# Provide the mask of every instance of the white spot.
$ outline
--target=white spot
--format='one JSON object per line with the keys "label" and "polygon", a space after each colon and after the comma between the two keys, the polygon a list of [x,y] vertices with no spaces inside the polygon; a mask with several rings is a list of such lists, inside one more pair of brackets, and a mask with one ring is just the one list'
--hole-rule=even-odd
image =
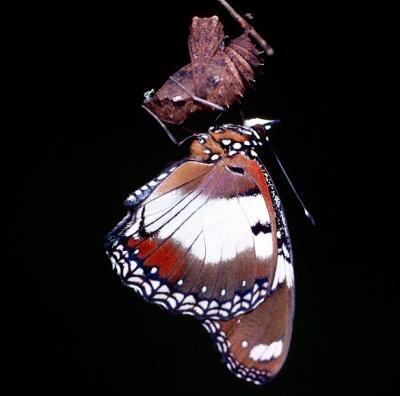
{"label": "white spot", "polygon": [[211,156],[211,160],[215,161],[216,160],[220,157],[219,156],[218,154],[215,154]]}
{"label": "white spot", "polygon": [[229,157],[230,156],[232,156],[238,153],[237,152],[236,150],[232,150],[228,152]]}
{"label": "white spot", "polygon": [[271,290],[275,290],[278,285],[278,284],[282,283],[285,278],[285,259],[283,255],[282,254],[278,254],[277,262],[273,282],[271,288]]}
{"label": "white spot", "polygon": [[289,288],[293,287],[294,283],[294,273],[292,264],[287,260],[282,253],[278,253],[277,264],[274,279],[272,285],[271,290],[275,290],[278,285],[279,284],[283,283],[286,278],[286,283]]}
{"label": "white spot", "polygon": [[157,273],[158,269],[157,267],[152,267],[150,273],[154,274]]}
{"label": "white spot", "polygon": [[153,288],[156,289],[160,286],[160,282],[155,280],[150,280],[150,283]]}
{"label": "white spot", "polygon": [[266,258],[272,256],[273,252],[273,243],[272,234],[270,233],[266,234],[260,233],[259,234],[254,236],[254,242],[255,250],[257,257],[262,258]]}
{"label": "white spot", "polygon": [[[156,300],[165,300],[167,299],[167,295],[166,294],[158,293],[153,297]],[[168,308],[167,306],[166,308]]]}
{"label": "white spot", "polygon": [[226,293],[226,289],[222,289],[221,292],[221,296],[224,296]]}
{"label": "white spot", "polygon": [[252,156],[256,157],[259,155],[253,150],[250,151]]}
{"label": "white spot", "polygon": [[209,154],[212,152],[208,149],[204,149],[204,153]]}
{"label": "white spot", "polygon": [[232,147],[234,148],[232,149],[238,150],[240,149],[242,145],[240,144],[242,143],[237,142],[235,143],[234,143]]}
{"label": "white spot", "polygon": [[207,290],[207,287],[205,286],[203,286],[201,290],[204,294]]}
{"label": "white spot", "polygon": [[195,312],[199,315],[203,315],[204,313],[204,311],[199,307],[196,306],[193,308]]}
{"label": "white spot", "polygon": [[281,340],[270,343],[270,345],[266,344],[259,344],[253,347],[250,351],[249,356],[252,360],[257,361],[268,361],[272,358],[276,358],[280,356],[283,348],[283,344]]}
{"label": "white spot", "polygon": [[241,344],[243,348],[247,348],[248,347],[248,343],[246,340],[244,342],[243,340]]}
{"label": "white spot", "polygon": [[141,190],[145,191],[148,190],[148,186],[145,185],[141,187]]}
{"label": "white spot", "polygon": [[168,175],[168,173],[164,173],[160,175],[159,175],[157,179],[160,180],[161,180],[167,177]]}
{"label": "white spot", "polygon": [[173,292],[173,296],[180,304],[184,298],[185,297],[184,294],[180,293],[176,293],[178,292],[174,293]]}
{"label": "white spot", "polygon": [[181,279],[176,283],[180,286],[183,284],[183,280]]}
{"label": "white spot", "polygon": [[243,280],[242,283],[242,287],[245,287],[247,282],[245,281],[247,280]]}
{"label": "white spot", "polygon": [[248,292],[243,298],[246,300],[250,301],[252,296],[251,293],[252,292]]}
{"label": "white spot", "polygon": [[170,296],[167,300],[169,304],[172,309],[175,309],[177,305],[176,300],[171,297]]}
{"label": "white spot", "polygon": [[247,146],[250,146],[251,144],[247,139],[246,142],[245,140],[243,144]]}
{"label": "white spot", "polygon": [[234,305],[233,309],[231,311],[232,314],[236,313],[241,307],[241,304],[239,303],[235,305]]}
{"label": "white spot", "polygon": [[222,139],[221,141],[223,145],[227,145],[231,144],[232,141],[229,139]]}
{"label": "white spot", "polygon": [[135,260],[131,260],[130,263],[130,267],[131,271],[133,271],[137,268],[137,264]]}
{"label": "white spot", "polygon": [[178,95],[172,98],[173,103],[174,102],[178,102],[183,100],[182,96]]}
{"label": "white spot", "polygon": [[163,285],[158,289],[158,292],[167,293],[167,294],[170,293],[170,289],[167,287],[169,286]]}
{"label": "white spot", "polygon": [[294,274],[293,265],[290,263],[286,261],[286,283],[288,287],[288,288],[292,288],[294,284]]}
{"label": "white spot", "polygon": [[152,288],[150,286],[147,282],[143,282],[142,285],[144,289],[146,295],[149,296],[150,296],[152,292]]}
{"label": "white spot", "polygon": [[149,182],[148,185],[152,187],[156,186],[158,183],[153,180]]}
{"label": "white spot", "polygon": [[198,304],[202,309],[206,310],[208,306],[208,302],[204,300],[202,302],[201,300]]}
{"label": "white spot", "polygon": [[194,299],[193,295],[188,295],[183,301],[184,304],[195,304],[196,302],[195,297]]}
{"label": "white spot", "polygon": [[288,258],[289,258],[289,253],[285,244],[282,245],[282,250],[285,257]]}
{"label": "white spot", "polygon": [[128,225],[125,231],[125,236],[131,236],[136,233],[139,229],[140,221],[141,216],[142,216],[143,209],[142,207],[137,211],[135,219]]}
{"label": "white spot", "polygon": [[276,122],[275,120],[264,119],[260,118],[251,118],[253,119],[249,119],[245,120],[243,125],[250,128],[254,126],[259,125],[265,127]]}
{"label": "white spot", "polygon": [[132,273],[137,276],[141,276],[144,275],[144,272],[142,268],[138,267],[137,267],[135,271]]}
{"label": "white spot", "polygon": [[252,227],[258,223],[265,224],[270,224],[270,219],[266,204],[264,198],[260,193],[255,195],[247,196],[243,196],[239,198],[240,205],[242,206],[246,213],[249,222]]}

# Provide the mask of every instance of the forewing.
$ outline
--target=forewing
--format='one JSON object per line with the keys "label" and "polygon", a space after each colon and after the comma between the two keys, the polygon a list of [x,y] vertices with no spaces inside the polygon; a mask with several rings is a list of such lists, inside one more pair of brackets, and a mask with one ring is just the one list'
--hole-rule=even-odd
{"label": "forewing", "polygon": [[271,236],[276,232],[275,220],[271,221],[270,196],[266,201],[265,186],[259,186],[255,180],[244,173],[233,170],[223,164],[209,164],[193,161],[184,161],[173,166],[129,197],[127,201],[129,212],[122,222],[110,233],[107,251],[117,271],[126,285],[132,287],[147,300],[158,304],[171,311],[195,316],[201,319],[228,319],[253,309],[263,301],[271,288],[278,246]]}

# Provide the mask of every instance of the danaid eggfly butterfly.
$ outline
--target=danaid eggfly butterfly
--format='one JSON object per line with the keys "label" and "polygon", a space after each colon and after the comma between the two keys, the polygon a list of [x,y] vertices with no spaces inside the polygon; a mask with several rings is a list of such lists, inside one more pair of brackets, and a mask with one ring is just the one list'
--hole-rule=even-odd
{"label": "danaid eggfly butterfly", "polygon": [[256,384],[263,384],[275,376],[282,366],[287,355],[290,342],[294,307],[294,276],[292,264],[292,251],[286,221],[279,197],[270,176],[258,157],[257,150],[266,136],[268,121],[260,126],[251,121],[242,126],[229,124],[212,128],[206,133],[194,135],[188,157],[169,166],[157,177],[130,195],[126,201],[127,215],[107,237],[106,250],[116,271],[125,285],[132,288],[147,301],[157,304],[173,313],[191,315],[200,320],[213,339],[227,367],[238,377]]}

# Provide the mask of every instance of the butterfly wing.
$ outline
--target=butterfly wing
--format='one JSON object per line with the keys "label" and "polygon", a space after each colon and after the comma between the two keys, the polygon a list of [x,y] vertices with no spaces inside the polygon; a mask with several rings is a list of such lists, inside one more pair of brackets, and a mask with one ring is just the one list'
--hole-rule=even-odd
{"label": "butterfly wing", "polygon": [[294,280],[292,251],[284,214],[278,196],[270,178],[266,173],[267,179],[273,199],[277,225],[276,239],[278,246],[278,253],[274,277],[270,294],[256,309],[231,320],[221,321],[206,320],[203,324],[206,329],[211,335],[226,365],[237,377],[256,384],[265,384],[278,373],[286,358],[290,343],[294,310]]}
{"label": "butterfly wing", "polygon": [[259,185],[264,180],[261,169],[253,160],[242,158],[242,163],[235,167],[221,163],[207,163],[189,160],[179,162],[168,168],[159,176],[132,194],[127,200],[128,214],[108,237],[107,252],[123,282],[134,289],[147,300],[174,312],[192,315],[202,319],[228,319],[253,309],[263,301],[273,285],[271,281],[274,274],[278,247],[272,236],[276,234],[276,224],[273,216],[272,201],[265,184]]}

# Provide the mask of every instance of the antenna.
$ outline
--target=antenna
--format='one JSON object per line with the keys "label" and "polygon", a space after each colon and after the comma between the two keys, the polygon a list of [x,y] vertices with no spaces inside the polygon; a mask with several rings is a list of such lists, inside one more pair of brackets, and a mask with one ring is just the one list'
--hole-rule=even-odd
{"label": "antenna", "polygon": [[266,136],[266,140],[271,151],[275,159],[286,179],[297,199],[303,209],[305,215],[310,221],[313,226],[317,225],[316,224],[314,218],[311,214],[307,209],[303,201],[298,193],[295,188],[292,182],[284,168],[284,167],[275,151],[272,146],[270,141],[269,140],[268,136]]}

